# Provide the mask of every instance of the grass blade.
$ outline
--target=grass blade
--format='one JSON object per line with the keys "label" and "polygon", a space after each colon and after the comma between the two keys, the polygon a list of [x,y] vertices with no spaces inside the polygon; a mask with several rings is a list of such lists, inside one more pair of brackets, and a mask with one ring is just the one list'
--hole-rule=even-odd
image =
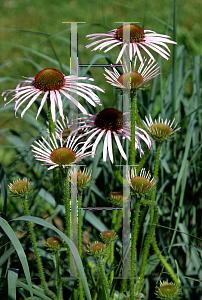
{"label": "grass blade", "polygon": [[31,295],[32,300],[33,299],[33,295],[31,279],[29,268],[26,256],[22,246],[15,234],[15,233],[7,221],[0,217],[0,225],[11,241],[17,252],[19,258],[21,262],[24,272],[29,288],[29,291]]}

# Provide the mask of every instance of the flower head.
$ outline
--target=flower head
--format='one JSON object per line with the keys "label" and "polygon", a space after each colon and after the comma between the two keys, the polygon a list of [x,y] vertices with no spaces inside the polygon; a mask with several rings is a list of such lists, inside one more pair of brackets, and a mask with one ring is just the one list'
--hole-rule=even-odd
{"label": "flower head", "polygon": [[135,168],[135,172],[133,168],[131,171],[131,177],[129,173],[128,172],[127,179],[134,193],[141,196],[142,195],[144,195],[151,191],[156,182],[156,181],[153,177],[151,180],[151,175],[149,171],[146,174],[145,168],[141,169],[139,176],[138,174],[137,176],[136,170]]}
{"label": "flower head", "polygon": [[79,170],[79,172],[73,173],[72,169],[71,171],[70,169],[69,173],[71,185],[75,186],[76,188],[78,185],[78,189],[82,190],[87,187],[89,186],[92,181],[93,180],[91,174],[92,176],[92,171],[88,171],[85,167],[83,171]]}
{"label": "flower head", "polygon": [[170,283],[167,281],[162,281],[164,282],[160,282],[160,286],[156,288],[155,294],[157,295],[157,298],[164,300],[168,299],[173,300],[177,300],[181,299],[182,295],[181,292],[181,288],[180,288],[172,282]]}
{"label": "flower head", "polygon": [[10,183],[8,186],[10,190],[10,192],[12,195],[13,196],[23,196],[27,194],[28,192],[29,194],[30,187],[30,183],[31,185],[30,181],[27,180],[27,178],[23,178],[23,180],[19,179],[20,180],[13,181],[13,183]]}
{"label": "flower head", "polygon": [[61,248],[63,242],[61,238],[57,236],[53,237],[51,237],[47,239],[47,243],[46,241],[48,248],[49,246],[49,249],[53,251],[57,250]]}
{"label": "flower head", "polygon": [[[36,145],[32,144],[32,153],[33,151],[37,160],[44,162],[43,166],[44,165],[46,165],[50,166],[48,170],[52,169],[56,167],[62,167],[64,168],[81,161],[83,159],[93,154],[92,153],[92,152],[83,153],[82,149],[78,150],[77,149],[77,148],[79,144],[77,143],[78,139],[74,136],[70,135],[66,142],[65,146],[64,148],[63,142],[61,137],[60,142],[59,146],[57,142],[57,141],[54,135],[53,134],[51,138],[50,136],[50,143],[47,142],[43,136],[42,137],[43,142],[39,140],[40,141],[34,141]],[[88,148],[92,146],[93,145],[89,145]]]}
{"label": "flower head", "polygon": [[[170,55],[170,51],[166,43],[176,44],[176,42],[170,40],[170,36],[165,35],[161,34],[157,34],[156,32],[149,30],[144,30],[136,24],[125,24],[118,28],[119,29],[114,29],[105,34],[102,33],[90,34],[86,36],[89,40],[93,40],[98,38],[102,38],[86,46],[88,48],[100,44],[91,51],[100,50],[104,48],[109,47],[104,51],[105,53],[113,48],[119,45],[123,45],[122,49],[119,54],[116,63],[118,63],[127,47],[129,46],[129,55],[131,62],[133,56],[137,55],[142,63],[143,59],[140,50],[144,50],[148,54],[152,60],[155,60],[153,56],[147,48],[149,48],[153,50],[159,54],[163,57],[168,60]],[[128,35],[129,39],[126,39]]]}
{"label": "flower head", "polygon": [[72,93],[76,94],[82,97],[92,105],[96,107],[96,104],[101,105],[100,101],[98,97],[92,90],[96,90],[104,92],[104,90],[96,86],[86,83],[78,81],[90,80],[92,81],[95,79],[84,77],[79,77],[72,75],[66,76],[59,71],[55,69],[49,69],[45,69],[37,73],[36,77],[29,77],[25,80],[19,83],[14,90],[7,90],[2,93],[2,97],[4,94],[4,101],[6,101],[8,95],[14,92],[15,94],[11,100],[5,104],[6,105],[15,99],[15,116],[17,111],[23,103],[30,99],[30,101],[22,112],[21,115],[22,118],[24,114],[28,109],[36,100],[39,96],[43,95],[40,106],[37,113],[36,119],[37,119],[48,97],[50,97],[50,101],[52,118],[55,123],[56,120],[55,103],[57,106],[61,117],[64,118],[63,111],[63,105],[61,95],[63,95],[68,99],[74,103],[84,114],[86,111],[82,105],[73,97],[69,94]]}
{"label": "flower head", "polygon": [[113,204],[116,207],[123,207],[123,201],[126,201],[127,199],[128,198],[124,197],[122,193],[116,192],[111,192],[108,198],[107,198],[109,202]]}
{"label": "flower head", "polygon": [[180,129],[181,128],[176,128],[178,123],[172,128],[173,122],[174,124],[175,119],[174,118],[172,122],[169,120],[168,122],[167,119],[163,122],[163,119],[159,117],[159,121],[157,122],[155,118],[155,123],[153,123],[151,116],[150,114],[149,116],[149,121],[146,117],[146,123],[143,119],[143,121],[146,127],[150,133],[153,139],[159,142],[161,142],[164,140],[168,140],[172,134]]}
{"label": "flower head", "polygon": [[113,72],[112,72],[105,68],[104,67],[105,71],[108,75],[104,74],[104,75],[107,80],[107,82],[114,86],[122,93],[127,93],[129,92],[133,93],[135,92],[141,88],[143,88],[146,83],[150,80],[159,75],[159,68],[161,67],[154,68],[156,67],[158,63],[154,64],[154,63],[155,62],[150,59],[148,63],[146,65],[146,59],[140,64],[139,68],[136,68],[137,57],[135,57],[133,71],[132,69],[132,65],[130,61],[130,69],[128,69],[126,64],[124,60],[124,66],[122,63],[123,69],[123,73],[121,76],[118,72],[114,66],[112,66],[113,70]]}
{"label": "flower head", "polygon": [[100,233],[100,236],[102,240],[105,244],[110,244],[110,243],[115,241],[117,238],[117,236],[115,232],[108,230],[106,231],[102,231],[104,232]]}
{"label": "flower head", "polygon": [[[106,162],[107,152],[108,147],[109,157],[112,163],[114,162],[112,146],[112,137],[114,138],[120,152],[120,153],[125,160],[127,160],[127,157],[124,151],[118,136],[119,133],[123,138],[127,138],[130,142],[130,133],[131,135],[130,126],[130,122],[124,116],[129,113],[123,113],[117,109],[111,108],[106,108],[95,115],[89,114],[85,117],[80,117],[75,120],[80,124],[79,128],[91,128],[86,134],[90,135],[82,147],[84,151],[91,139],[98,134],[98,135],[93,145],[92,150],[92,157],[94,157],[97,146],[103,136],[105,135],[103,151],[103,161]],[[139,149],[140,153],[143,153],[140,142],[138,137],[142,138],[147,144],[150,149],[151,145],[151,139],[145,131],[138,127],[136,127],[136,134],[135,138],[136,142],[135,147]]]}
{"label": "flower head", "polygon": [[96,241],[93,243],[89,246],[88,244],[87,248],[88,247],[87,253],[88,251],[89,255],[100,256],[104,254],[105,254],[106,244],[105,244],[101,242]]}

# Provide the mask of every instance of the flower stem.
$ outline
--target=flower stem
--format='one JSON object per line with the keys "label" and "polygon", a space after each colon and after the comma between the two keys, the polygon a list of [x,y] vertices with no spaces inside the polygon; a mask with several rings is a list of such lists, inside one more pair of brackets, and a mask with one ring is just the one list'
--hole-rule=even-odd
{"label": "flower stem", "polygon": [[[156,155],[155,159],[154,172],[153,176],[156,181],[158,176],[158,171],[160,158],[160,154],[162,143],[157,142],[156,145]],[[157,184],[155,184],[153,188],[152,193],[151,199],[154,203],[155,199],[156,193],[156,188]]]}
{"label": "flower stem", "polygon": [[115,232],[117,233],[120,227],[121,222],[123,217],[123,210],[119,210],[116,222],[114,229]]}
{"label": "flower stem", "polygon": [[136,202],[134,213],[132,231],[132,237],[131,254],[131,270],[130,287],[130,299],[133,299],[134,297],[134,286],[135,268],[135,259],[136,247],[138,232],[138,222],[140,205],[140,201],[139,198]]}
{"label": "flower stem", "polygon": [[158,218],[158,208],[157,204],[149,200],[145,200],[141,199],[141,203],[144,205],[149,205],[154,208],[154,216],[152,220],[150,218],[150,227],[147,238],[146,239],[143,252],[142,263],[138,280],[136,287],[136,293],[139,293],[141,288],[146,266],[148,253],[151,240],[155,230]]}
{"label": "flower stem", "polygon": [[[40,258],[36,242],[34,234],[33,226],[32,228],[31,222],[27,221],[28,225],[33,246],[36,258],[39,271],[41,281],[43,288],[45,292],[46,293],[53,299],[57,300],[57,298],[55,294],[51,291],[48,288],[45,279],[43,271],[42,263]],[[26,199],[27,198],[23,197],[21,198],[24,206],[25,212],[26,215],[29,216],[31,216],[30,215]]]}
{"label": "flower stem", "polygon": [[[114,263],[114,243],[113,241],[110,245],[110,249],[109,247],[110,251],[109,251],[110,253],[110,267],[112,268]],[[112,227],[111,225],[112,230],[114,229],[116,220],[117,210],[113,210],[112,219]],[[112,284],[114,277],[114,269],[111,270],[110,275],[110,280],[111,284]]]}
{"label": "flower stem", "polygon": [[[81,209],[78,209],[78,251],[81,258],[82,260],[82,220]],[[79,280],[79,292],[80,300],[83,300],[83,290],[82,281],[80,277]],[[81,208],[82,206],[82,191],[78,190],[78,208]]]}
{"label": "flower stem", "polygon": [[56,269],[56,280],[57,296],[58,300],[62,300],[62,290],[60,282],[61,278],[60,277],[60,272],[59,265],[60,267],[59,256],[59,251],[56,251],[55,253]]}
{"label": "flower stem", "polygon": [[102,261],[102,257],[99,257],[98,260],[100,271],[103,284],[106,295],[106,299],[109,300],[110,300],[110,296],[109,292],[107,279],[104,271],[104,266]]}
{"label": "flower stem", "polygon": [[[69,239],[71,238],[71,229],[70,224],[71,224],[70,201],[69,186],[68,169],[66,169],[60,168],[60,170],[62,181],[64,197],[65,210],[66,228],[66,234]],[[68,249],[68,263],[70,264],[71,255],[70,249]]]}
{"label": "flower stem", "polygon": [[163,256],[160,251],[156,242],[155,234],[154,236],[153,234],[152,241],[152,245],[154,250],[156,254],[160,260],[161,262],[169,273],[170,273],[170,275],[177,286],[180,287],[180,283],[177,277],[174,273],[174,272]]}

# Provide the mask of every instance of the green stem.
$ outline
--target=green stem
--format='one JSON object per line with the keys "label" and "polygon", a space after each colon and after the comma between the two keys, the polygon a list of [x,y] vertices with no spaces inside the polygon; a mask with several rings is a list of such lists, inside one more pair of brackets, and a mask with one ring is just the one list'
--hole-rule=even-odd
{"label": "green stem", "polygon": [[154,208],[154,215],[153,220],[150,220],[150,227],[147,238],[145,242],[145,244],[143,252],[142,262],[139,276],[136,287],[136,293],[139,293],[141,288],[146,266],[148,253],[151,240],[155,230],[158,219],[158,208],[157,204],[149,200],[145,200],[141,199],[141,203],[144,205],[149,205]]}
{"label": "green stem", "polygon": [[[34,234],[33,226],[32,228],[31,222],[27,222],[29,227],[30,235],[32,242],[36,258],[39,271],[41,281],[43,288],[45,292],[46,293],[53,299],[57,300],[57,298],[55,294],[53,292],[48,289],[45,279],[43,271],[42,263],[40,258],[36,242]],[[25,212],[26,215],[29,216],[31,216],[30,215],[26,199],[25,197],[22,197],[22,201],[24,206]]]}
{"label": "green stem", "polygon": [[107,279],[104,271],[104,266],[102,261],[102,257],[99,257],[98,260],[100,271],[101,276],[102,280],[102,281],[106,295],[106,299],[109,300],[110,300],[110,296],[109,292]]}
{"label": "green stem", "polygon": [[[154,172],[153,176],[156,181],[157,181],[158,173],[159,164],[160,158],[160,154],[162,143],[157,142],[156,145],[156,155],[155,159]],[[151,199],[154,203],[155,199],[156,193],[156,188],[157,184],[155,184],[152,191]]]}
{"label": "green stem", "polygon": [[[113,267],[114,261],[114,242],[112,242],[110,246],[110,267]],[[111,225],[112,230],[114,229],[116,220],[117,210],[113,210],[112,219],[112,227]],[[112,269],[110,273],[110,280],[111,284],[112,284],[114,276],[114,270]]]}
{"label": "green stem", "polygon": [[134,297],[134,286],[135,268],[135,258],[136,248],[138,232],[138,222],[140,206],[140,200],[137,200],[134,212],[133,224],[132,233],[132,237],[131,254],[131,270],[130,287],[130,299],[133,299]]}
{"label": "green stem", "polygon": [[123,216],[123,210],[119,210],[116,222],[114,229],[115,232],[117,233],[119,230],[120,226]]}
{"label": "green stem", "polygon": [[163,256],[160,251],[156,242],[155,233],[152,238],[152,245],[155,252],[158,257],[166,269],[170,274],[170,275],[177,286],[180,287],[180,283],[177,277],[174,273],[174,272]]}
{"label": "green stem", "polygon": [[58,300],[62,300],[62,290],[60,282],[61,278],[60,277],[60,272],[59,265],[60,267],[59,256],[59,251],[56,251],[55,255],[56,267],[56,280],[57,296]]}
{"label": "green stem", "polygon": [[[82,260],[82,216],[81,212],[82,213],[81,209],[79,209],[78,212],[78,251],[81,258]],[[83,300],[83,290],[82,281],[80,277],[79,280],[79,292],[80,300]],[[80,208],[82,207],[82,191],[78,190],[78,208]]]}
{"label": "green stem", "polygon": [[82,258],[82,213],[81,209],[82,205],[82,191],[78,190],[78,209],[79,207],[78,214],[78,251],[81,258]]}
{"label": "green stem", "polygon": [[[70,202],[69,185],[68,170],[66,167],[65,169],[61,168],[60,167],[60,171],[62,180],[63,190],[64,198],[65,210],[66,228],[66,234],[69,239],[71,238],[71,226],[70,228],[71,220],[71,214],[70,210],[71,210],[70,206]],[[70,264],[71,257],[71,253],[69,248],[68,250],[68,263]]]}

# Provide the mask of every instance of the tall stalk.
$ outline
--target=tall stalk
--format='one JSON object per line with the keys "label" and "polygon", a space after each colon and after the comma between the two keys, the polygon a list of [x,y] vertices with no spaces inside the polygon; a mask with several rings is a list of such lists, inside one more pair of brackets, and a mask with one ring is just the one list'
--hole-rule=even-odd
{"label": "tall stalk", "polygon": [[[42,263],[39,254],[36,242],[33,228],[31,222],[27,221],[30,233],[30,235],[32,242],[34,250],[34,251],[36,258],[39,271],[39,273],[42,285],[45,292],[46,293],[53,299],[57,300],[58,299],[54,293],[48,289],[45,279]],[[26,197],[21,197],[24,206],[25,212],[25,213],[27,216],[31,216],[30,215],[26,199]]]}

